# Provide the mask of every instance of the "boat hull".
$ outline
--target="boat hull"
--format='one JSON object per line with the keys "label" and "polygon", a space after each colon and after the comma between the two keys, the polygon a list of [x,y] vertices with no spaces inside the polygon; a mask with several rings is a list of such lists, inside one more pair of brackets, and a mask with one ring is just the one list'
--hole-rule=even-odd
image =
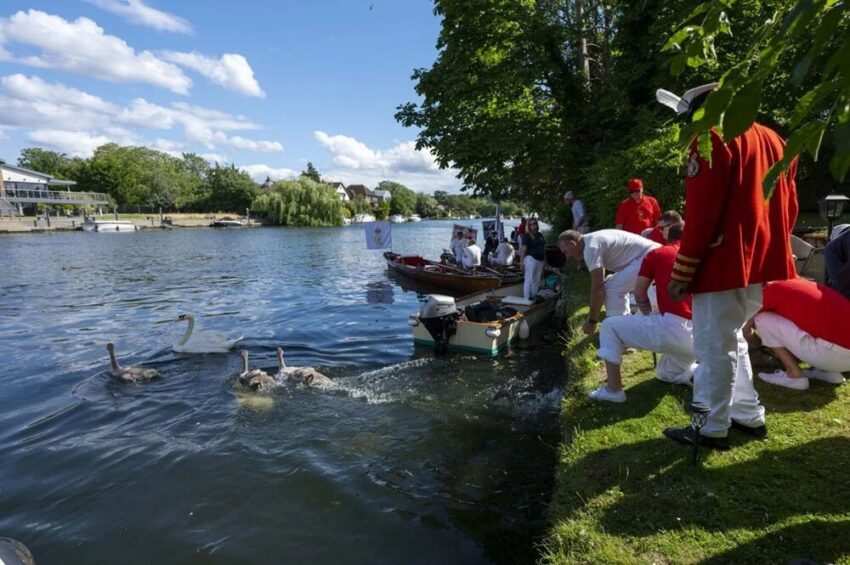
{"label": "boat hull", "polygon": [[[557,297],[553,296],[541,302],[528,306],[515,306],[519,312],[514,316],[494,322],[474,322],[466,320],[458,320],[456,333],[451,337],[447,345],[448,349],[491,355],[496,355],[513,341],[519,337],[521,326],[524,320],[531,329],[548,319],[553,313]],[[522,296],[522,284],[514,284],[487,292],[478,293],[457,300],[458,308],[492,297]],[[417,313],[410,316],[410,323],[412,327],[414,343],[429,347],[435,347],[435,341],[426,328],[420,321]]]}
{"label": "boat hull", "polygon": [[132,222],[126,221],[88,221],[83,223],[82,228],[84,232],[118,232],[122,233],[133,232],[137,230],[137,228]]}
{"label": "boat hull", "polygon": [[426,284],[464,294],[477,292],[500,287],[502,283],[502,279],[494,275],[478,275],[464,274],[459,270],[446,265],[417,256],[402,256],[389,252],[384,254],[387,261],[388,269],[412,279]]}

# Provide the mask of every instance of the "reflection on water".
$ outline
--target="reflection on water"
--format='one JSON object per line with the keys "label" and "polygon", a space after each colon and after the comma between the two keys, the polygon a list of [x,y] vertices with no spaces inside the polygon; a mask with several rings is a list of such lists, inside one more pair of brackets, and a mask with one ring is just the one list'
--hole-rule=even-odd
{"label": "reflection on water", "polygon": [[[534,540],[542,531],[554,463],[562,364],[558,349],[537,336],[493,359],[460,354],[440,357],[412,344],[406,317],[418,308],[418,296],[388,276],[380,252],[365,251],[362,229],[195,230],[122,234],[68,234],[0,237],[0,387],[0,535],[23,539],[42,563],[261,562],[278,561],[326,563],[525,562],[535,559]],[[245,336],[242,345],[251,352],[251,365],[276,372],[275,347],[284,345],[290,365],[312,365],[334,379],[333,386],[317,391],[288,383],[264,394],[245,393],[236,382],[241,362],[237,355],[177,355],[169,347],[186,328],[175,320],[181,312],[193,312],[202,327]],[[451,223],[425,222],[393,227],[396,251],[435,256],[448,237]],[[163,378],[143,385],[123,385],[108,377],[105,342],[114,341],[122,363],[157,367]],[[500,391],[506,402],[491,402]]]}

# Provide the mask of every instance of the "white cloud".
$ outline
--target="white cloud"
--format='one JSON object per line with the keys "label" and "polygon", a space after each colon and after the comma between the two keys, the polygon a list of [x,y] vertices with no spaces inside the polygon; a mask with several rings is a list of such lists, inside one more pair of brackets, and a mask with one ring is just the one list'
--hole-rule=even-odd
{"label": "white cloud", "polygon": [[[15,74],[0,78],[0,126],[25,127],[48,130],[99,132],[129,144],[138,139],[127,127],[163,130],[182,128],[186,141],[202,145],[205,150],[212,151],[221,146],[264,153],[284,151],[282,144],[276,141],[249,139],[229,132],[260,129],[259,125],[245,117],[185,103],[175,103],[168,107],[152,103],[142,98],[136,98],[127,106],[123,107],[82,91],[57,83],[49,83],[37,77]],[[174,154],[179,148],[165,145],[161,149]],[[180,148],[187,147],[184,142]]]}
{"label": "white cloud", "polygon": [[210,162],[223,164],[224,163],[230,162],[230,161],[227,155],[220,154],[214,153],[201,153],[200,156]]}
{"label": "white cloud", "polygon": [[292,169],[284,168],[277,168],[264,164],[253,164],[239,167],[240,169],[244,170],[257,182],[264,182],[268,176],[274,181],[296,177],[300,174]]}
{"label": "white cloud", "polygon": [[115,140],[102,135],[94,135],[87,132],[59,130],[44,130],[33,130],[28,136],[33,142],[41,144],[73,157],[87,157],[91,156],[95,149],[100,146]]}
{"label": "white cloud", "polygon": [[[82,17],[71,22],[60,17],[37,10],[18,11],[9,18],[0,19],[0,59],[42,68],[52,68],[105,80],[123,83],[145,83],[165,88],[179,94],[187,94],[192,83],[179,67],[161,59],[149,51],[136,51],[119,37],[108,35],[92,20]],[[38,54],[16,56],[4,48],[11,44],[18,44],[39,50]]]}
{"label": "white cloud", "polygon": [[184,33],[192,33],[192,26],[188,21],[173,14],[155,9],[147,5],[141,0],[85,0],[89,3],[120,16],[132,23],[149,27],[161,31]]}
{"label": "white cloud", "polygon": [[227,53],[218,59],[197,53],[174,52],[166,51],[162,56],[167,60],[198,72],[220,86],[250,96],[264,98],[266,95],[255,78],[253,70],[244,56],[239,54]]}
{"label": "white cloud", "polygon": [[337,167],[322,172],[323,176],[342,179],[345,183],[361,183],[373,186],[382,180],[394,180],[406,185],[415,190],[430,192],[436,189],[457,191],[461,184],[456,177],[457,171],[450,169],[440,169],[429,150],[416,150],[414,141],[404,142],[388,149],[373,149],[355,138],[343,135],[330,135],[322,131],[315,131],[314,136],[321,145],[331,153],[333,163]]}

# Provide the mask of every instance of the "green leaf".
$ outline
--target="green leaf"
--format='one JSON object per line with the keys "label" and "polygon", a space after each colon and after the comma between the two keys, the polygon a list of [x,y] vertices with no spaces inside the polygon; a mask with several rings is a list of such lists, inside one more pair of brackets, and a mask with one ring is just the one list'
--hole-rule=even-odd
{"label": "green leaf", "polygon": [[791,128],[797,128],[803,120],[813,111],[817,111],[816,105],[828,96],[835,92],[839,86],[837,82],[833,81],[819,84],[818,86],[803,95],[794,110],[791,122]]}
{"label": "green leaf", "polygon": [[742,89],[735,93],[723,117],[722,124],[725,139],[729,140],[733,139],[748,129],[755,120],[761,100],[761,83],[757,82],[751,82]]}

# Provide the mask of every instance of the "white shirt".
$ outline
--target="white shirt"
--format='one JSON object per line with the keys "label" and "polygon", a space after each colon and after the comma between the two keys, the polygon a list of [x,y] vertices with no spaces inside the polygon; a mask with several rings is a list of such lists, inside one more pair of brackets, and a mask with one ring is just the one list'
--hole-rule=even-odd
{"label": "white shirt", "polygon": [[514,247],[508,242],[501,242],[498,246],[495,253],[495,259],[499,264],[508,265],[513,261],[515,253]]}
{"label": "white shirt", "polygon": [[460,262],[463,256],[463,252],[466,246],[466,240],[462,238],[460,239],[453,239],[451,243],[451,249],[457,261]]}
{"label": "white shirt", "polygon": [[482,250],[477,244],[473,243],[463,250],[462,263],[465,268],[469,268],[481,265],[481,260]]}
{"label": "white shirt", "polygon": [[584,218],[584,219],[581,225],[576,227],[587,226],[588,224],[586,217],[586,212],[584,204],[581,200],[574,200],[571,208],[573,219],[574,226],[578,220]]}
{"label": "white shirt", "polygon": [[605,229],[592,232],[584,235],[582,240],[584,244],[584,259],[587,266],[590,271],[603,267],[607,270],[616,272],[621,270],[634,261],[642,258],[647,252],[660,246],[659,244],[636,234],[617,229]]}

